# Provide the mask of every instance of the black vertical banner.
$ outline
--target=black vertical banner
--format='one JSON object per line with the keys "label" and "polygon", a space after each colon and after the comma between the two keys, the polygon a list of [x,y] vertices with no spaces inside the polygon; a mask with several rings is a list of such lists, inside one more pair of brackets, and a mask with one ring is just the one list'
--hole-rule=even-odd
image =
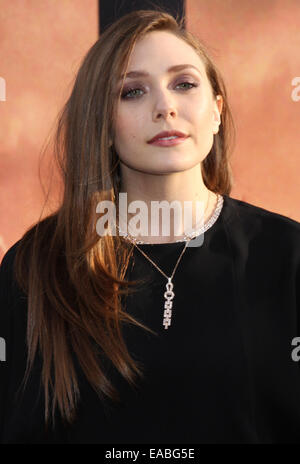
{"label": "black vertical banner", "polygon": [[[99,35],[107,27],[116,20],[130,12],[137,10],[155,10],[156,5],[160,10],[164,10],[168,13],[180,19],[185,19],[185,0],[99,0],[98,6],[99,10]],[[185,26],[185,20],[183,25]]]}

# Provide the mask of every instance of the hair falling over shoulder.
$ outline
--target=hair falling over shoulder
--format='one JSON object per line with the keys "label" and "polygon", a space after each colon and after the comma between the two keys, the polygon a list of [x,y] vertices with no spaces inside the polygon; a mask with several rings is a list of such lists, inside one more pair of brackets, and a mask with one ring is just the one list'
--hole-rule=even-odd
{"label": "hair falling over shoulder", "polygon": [[119,399],[118,393],[105,373],[103,361],[107,359],[134,388],[137,378],[143,375],[142,368],[129,354],[122,335],[122,323],[133,324],[153,333],[151,329],[138,322],[123,310],[121,297],[137,290],[140,281],[129,281],[125,278],[134,247],[119,236],[105,235],[100,238],[96,231],[96,205],[103,200],[115,201],[119,194],[120,180],[117,154],[109,142],[114,138],[113,116],[123,85],[117,95],[115,91],[117,81],[127,68],[131,52],[137,40],[150,31],[159,30],[170,31],[192,46],[204,62],[214,95],[222,95],[224,101],[220,129],[214,140],[212,149],[202,164],[203,179],[207,187],[216,193],[229,194],[231,189],[231,173],[229,165],[229,143],[233,125],[222,78],[199,40],[183,28],[181,23],[166,12],[146,10],[139,10],[126,15],[108,27],[87,53],[80,64],[71,93],[59,116],[54,139],[54,154],[63,187],[63,193],[58,210],[40,220],[24,234],[18,248],[15,263],[15,272],[18,283],[28,296],[28,313],[27,336],[28,357],[24,381],[26,383],[36,356],[40,356],[42,363],[42,381],[45,397],[45,424],[49,424],[51,415],[54,427],[56,410],[60,412],[62,419],[70,423],[74,420],[80,393],[76,364],[96,392],[104,401],[105,397],[115,401]]}

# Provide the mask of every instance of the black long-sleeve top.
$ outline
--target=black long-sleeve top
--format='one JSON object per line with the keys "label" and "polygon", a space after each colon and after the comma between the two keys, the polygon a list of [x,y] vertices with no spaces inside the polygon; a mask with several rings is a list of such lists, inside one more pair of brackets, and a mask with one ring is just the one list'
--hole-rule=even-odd
{"label": "black long-sleeve top", "polygon": [[[0,441],[4,443],[172,443],[176,444],[227,443],[300,443],[300,359],[300,303],[300,223],[284,216],[224,195],[224,204],[218,219],[204,234],[202,246],[187,247],[173,279],[175,293],[171,326],[167,329],[163,326],[164,296],[166,279],[135,247],[134,264],[126,277],[134,279],[146,276],[151,280],[141,291],[126,298],[126,310],[156,332],[155,336],[135,326],[124,326],[124,337],[130,353],[144,366],[144,376],[139,382],[137,389],[133,389],[114,368],[110,376],[121,397],[121,404],[103,403],[79,371],[81,397],[75,422],[66,428],[58,418],[55,432],[45,431],[43,390],[40,384],[42,364],[37,358],[23,396],[16,398],[15,394],[24,376],[27,352],[26,342],[27,298],[16,285],[12,270],[17,243],[8,250],[1,264],[0,279],[0,336],[5,342],[5,360],[0,361]],[[184,245],[181,241],[174,243],[139,245],[166,274],[170,275]]]}

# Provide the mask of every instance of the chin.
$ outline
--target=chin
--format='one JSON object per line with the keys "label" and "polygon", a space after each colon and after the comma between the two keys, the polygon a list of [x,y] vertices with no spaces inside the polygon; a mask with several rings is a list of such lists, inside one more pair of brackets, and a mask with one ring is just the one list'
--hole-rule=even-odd
{"label": "chin", "polygon": [[148,166],[146,170],[144,166],[144,170],[146,173],[146,171],[152,174],[165,174],[177,172],[180,172],[188,170],[194,167],[196,163],[190,164],[192,163],[182,162],[174,162],[174,161],[170,163],[158,163],[154,166]]}
{"label": "chin", "polygon": [[188,156],[185,156],[181,154],[180,156],[173,157],[167,157],[163,160],[162,156],[156,164],[157,169],[169,170],[167,169],[179,170],[183,170],[190,169],[199,164],[200,160],[195,158],[192,158]]}

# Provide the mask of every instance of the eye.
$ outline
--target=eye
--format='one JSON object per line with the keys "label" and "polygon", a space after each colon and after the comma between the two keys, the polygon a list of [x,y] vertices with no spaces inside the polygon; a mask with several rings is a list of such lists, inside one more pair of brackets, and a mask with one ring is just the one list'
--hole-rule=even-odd
{"label": "eye", "polygon": [[[135,92],[144,92],[143,88],[137,87],[131,87],[133,88],[128,88],[124,89],[123,94],[122,92],[121,98],[125,100],[140,98],[142,95]],[[189,87],[181,88],[181,90],[186,91],[190,90],[191,88],[198,87],[199,83],[193,83],[185,81],[178,83],[175,87],[186,85]]]}
{"label": "eye", "polygon": [[183,89],[184,90],[189,90],[194,87],[197,87],[198,85],[198,84],[187,82],[183,82],[178,84],[177,83],[177,87],[179,85],[185,85],[185,84],[189,86],[192,86],[190,87]]}
{"label": "eye", "polygon": [[127,99],[128,95],[132,95],[134,96],[129,98],[135,98],[138,96],[134,94],[133,93],[140,90],[140,91],[143,89],[135,88],[129,88],[125,90],[124,91],[121,96],[122,99]]}

